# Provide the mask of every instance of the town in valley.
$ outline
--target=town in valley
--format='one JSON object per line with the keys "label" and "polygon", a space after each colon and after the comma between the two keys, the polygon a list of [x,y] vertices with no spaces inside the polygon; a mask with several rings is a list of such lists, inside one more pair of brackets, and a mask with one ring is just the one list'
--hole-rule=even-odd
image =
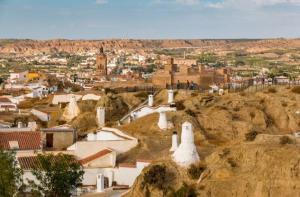
{"label": "town in valley", "polygon": [[[21,197],[67,197],[71,196],[94,197],[151,197],[194,197],[198,196],[217,197],[245,196],[262,197],[300,196],[300,39],[283,34],[283,38],[189,39],[144,39],[134,38],[76,39],[70,38],[26,39],[18,34],[11,34],[9,25],[0,38],[0,197],[16,196]],[[120,11],[111,1],[96,1],[95,5],[102,7],[104,12],[113,8]],[[254,9],[264,9],[268,6],[290,6],[295,2],[283,1],[281,3],[257,5]],[[176,1],[172,6],[185,2],[185,6],[202,7],[201,1]],[[229,2],[225,1],[207,9],[227,9]],[[7,1],[0,2],[0,12],[8,5]],[[169,2],[160,1],[150,6],[163,6]],[[9,15],[0,15],[0,25],[7,24],[1,20]],[[299,10],[299,4],[295,4],[292,11]],[[93,14],[92,8],[89,13],[78,21]],[[107,20],[117,23],[112,15]],[[60,16],[67,20],[67,12]],[[112,28],[103,22],[103,28]],[[292,19],[286,23],[298,23]],[[136,29],[135,36],[142,30]],[[30,6],[21,9],[35,9]],[[79,28],[77,34],[85,31]],[[53,35],[59,35],[55,29]],[[65,21],[55,21],[59,24]],[[76,3],[69,8],[76,7]]]}

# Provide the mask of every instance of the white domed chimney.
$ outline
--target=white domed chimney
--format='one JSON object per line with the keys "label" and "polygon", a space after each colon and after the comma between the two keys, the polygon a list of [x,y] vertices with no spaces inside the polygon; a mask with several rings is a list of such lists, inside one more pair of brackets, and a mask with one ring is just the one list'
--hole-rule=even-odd
{"label": "white domed chimney", "polygon": [[161,111],[160,113],[159,111],[159,116],[158,127],[163,130],[166,130],[168,127],[167,116],[165,111]]}
{"label": "white domed chimney", "polygon": [[168,89],[168,104],[170,104],[174,103],[174,92],[171,88],[169,91]]}
{"label": "white domed chimney", "polygon": [[181,143],[173,155],[173,160],[179,165],[183,167],[187,167],[192,164],[197,162],[200,160],[196,147],[194,143],[194,136],[193,131],[192,124],[188,122],[186,122],[182,124],[182,126]]}
{"label": "white domed chimney", "polygon": [[105,125],[105,108],[103,107],[97,107],[97,117],[96,115],[97,119],[97,122],[99,127],[104,127]]}
{"label": "white domed chimney", "polygon": [[172,145],[170,149],[170,153],[171,152],[177,151],[176,150],[178,147],[178,136],[176,131],[174,131],[172,137]]}
{"label": "white domed chimney", "polygon": [[152,107],[154,103],[154,99],[153,95],[148,95],[148,106],[151,107]]}

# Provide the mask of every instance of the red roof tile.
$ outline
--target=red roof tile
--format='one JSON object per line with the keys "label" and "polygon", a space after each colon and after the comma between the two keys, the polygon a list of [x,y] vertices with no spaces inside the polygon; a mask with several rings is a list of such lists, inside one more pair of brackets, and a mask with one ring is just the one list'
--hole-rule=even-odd
{"label": "red roof tile", "polygon": [[11,103],[11,102],[8,98],[4,97],[0,97],[0,102],[4,102]]}
{"label": "red roof tile", "polygon": [[18,161],[20,165],[21,169],[28,170],[32,169],[36,164],[37,166],[37,157],[35,156],[30,156],[26,157],[20,157],[19,156]]}
{"label": "red roof tile", "polygon": [[94,160],[98,158],[103,157],[103,156],[112,152],[112,150],[108,149],[104,149],[100,151],[81,160],[79,161],[82,165]]}
{"label": "red roof tile", "polygon": [[[26,156],[24,157],[19,157],[17,158],[20,165],[21,169],[26,170],[30,170],[34,168],[34,167],[41,168],[41,163],[39,161],[37,156]],[[53,161],[52,159],[51,162],[57,162],[56,157],[53,157]],[[75,163],[79,162],[76,160],[74,160]]]}
{"label": "red roof tile", "polygon": [[119,163],[119,167],[133,168],[136,168],[136,164],[132,163]]}
{"label": "red roof tile", "polygon": [[41,137],[40,132],[0,132],[0,148],[7,150],[11,149],[9,143],[11,141],[17,141],[19,146],[19,150],[32,150],[41,149]]}

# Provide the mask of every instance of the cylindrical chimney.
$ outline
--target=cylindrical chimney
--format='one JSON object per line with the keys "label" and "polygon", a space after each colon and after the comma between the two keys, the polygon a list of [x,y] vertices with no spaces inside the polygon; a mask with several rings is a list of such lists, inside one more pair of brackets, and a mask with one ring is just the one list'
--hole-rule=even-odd
{"label": "cylindrical chimney", "polygon": [[18,122],[18,128],[22,128],[22,122]]}
{"label": "cylindrical chimney", "polygon": [[159,113],[159,118],[158,125],[160,129],[165,130],[168,128],[168,125],[166,112],[162,111],[160,112]]}
{"label": "cylindrical chimney", "polygon": [[171,90],[168,90],[168,104],[170,104],[174,103],[174,92],[171,88]]}
{"label": "cylindrical chimney", "polygon": [[103,192],[104,190],[104,178],[103,174],[98,174],[97,176],[97,180],[96,184],[97,188],[97,192]]}
{"label": "cylindrical chimney", "polygon": [[170,149],[170,153],[171,152],[177,151],[176,150],[178,147],[178,136],[176,131],[174,131],[172,137],[172,145]]}
{"label": "cylindrical chimney", "polygon": [[148,106],[151,107],[152,107],[154,103],[154,99],[153,95],[148,95]]}
{"label": "cylindrical chimney", "polygon": [[97,110],[97,122],[99,127],[104,127],[105,125],[105,108],[103,107],[98,107]]}

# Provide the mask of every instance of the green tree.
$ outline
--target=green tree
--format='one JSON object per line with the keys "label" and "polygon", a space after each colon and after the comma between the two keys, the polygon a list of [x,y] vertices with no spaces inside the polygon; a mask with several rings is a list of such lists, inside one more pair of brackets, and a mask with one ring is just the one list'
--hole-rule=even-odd
{"label": "green tree", "polygon": [[5,152],[1,150],[0,151],[0,196],[3,197],[10,197],[15,195],[19,192],[18,191],[22,184],[22,170],[18,167],[14,152]]}
{"label": "green tree", "polygon": [[71,196],[71,191],[78,186],[80,186],[82,181],[84,172],[80,164],[75,160],[74,156],[70,155],[62,154],[55,155],[51,154],[44,154],[46,155],[39,154],[37,157],[37,161],[35,167],[34,165],[33,173],[39,183],[40,184],[32,183],[33,191],[35,192],[39,191],[43,196],[50,197],[67,197]]}

